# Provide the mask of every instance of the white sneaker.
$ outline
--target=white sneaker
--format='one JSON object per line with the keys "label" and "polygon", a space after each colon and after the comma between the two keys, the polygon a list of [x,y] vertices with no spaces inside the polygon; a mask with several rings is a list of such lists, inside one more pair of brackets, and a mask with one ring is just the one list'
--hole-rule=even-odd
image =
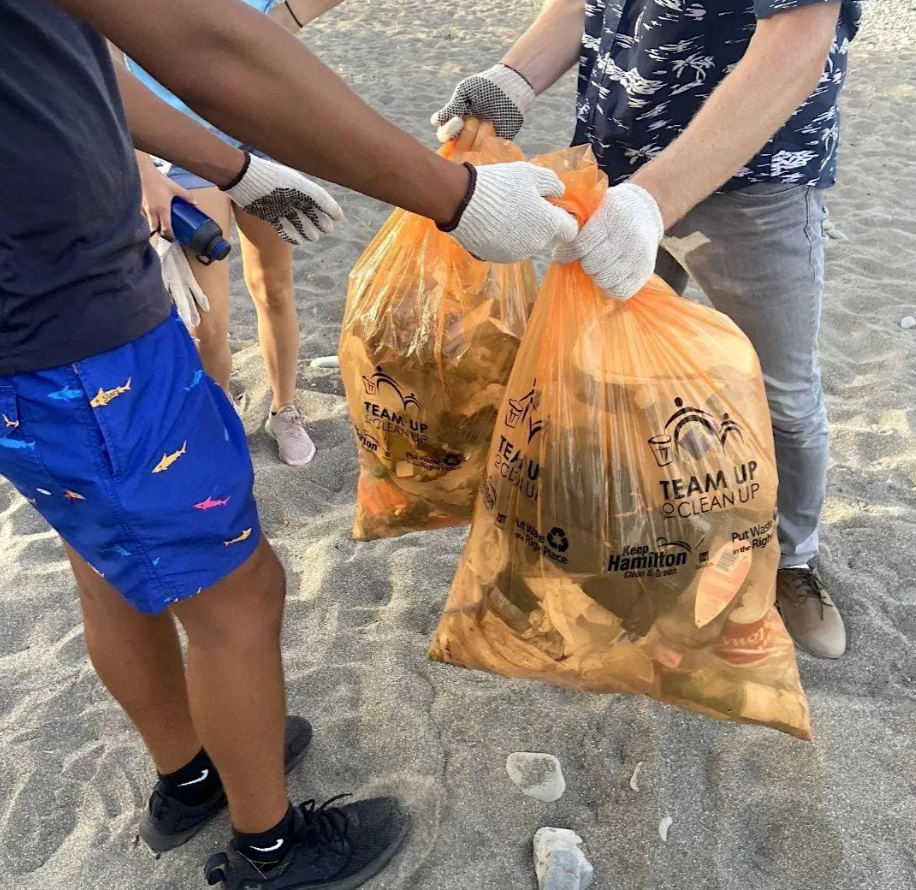
{"label": "white sneaker", "polygon": [[297,409],[293,406],[287,406],[274,413],[270,413],[265,424],[265,431],[278,443],[280,459],[286,464],[293,467],[301,467],[310,463],[316,455],[316,447],[304,427]]}

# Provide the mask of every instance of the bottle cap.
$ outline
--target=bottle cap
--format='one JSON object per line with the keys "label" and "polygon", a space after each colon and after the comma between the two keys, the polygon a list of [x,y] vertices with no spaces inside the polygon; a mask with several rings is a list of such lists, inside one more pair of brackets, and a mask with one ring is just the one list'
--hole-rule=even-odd
{"label": "bottle cap", "polygon": [[226,240],[222,238],[221,233],[213,238],[207,245],[204,255],[212,261],[220,261],[225,259],[231,251],[231,246]]}

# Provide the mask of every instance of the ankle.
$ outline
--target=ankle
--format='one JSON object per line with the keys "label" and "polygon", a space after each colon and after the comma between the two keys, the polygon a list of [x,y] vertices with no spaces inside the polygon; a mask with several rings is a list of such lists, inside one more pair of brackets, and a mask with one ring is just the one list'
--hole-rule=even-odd
{"label": "ankle", "polygon": [[221,779],[212,761],[205,750],[201,749],[185,766],[173,772],[159,775],[160,783],[168,796],[177,799],[190,806],[198,805],[212,798],[222,787]]}
{"label": "ankle", "polygon": [[233,829],[235,846],[243,856],[258,865],[264,867],[275,866],[283,860],[292,847],[295,833],[295,810],[287,801],[287,809],[281,820],[267,830],[260,832],[243,832]]}
{"label": "ankle", "polygon": [[[159,777],[166,776],[178,772],[194,761],[202,749],[201,743],[192,730],[186,743],[179,745],[173,744],[174,740],[169,738],[170,750],[164,750],[161,744],[154,751],[151,744],[147,741],[147,747],[151,752],[154,765]],[[145,742],[148,734],[141,730]],[[162,733],[162,724],[155,728]]]}

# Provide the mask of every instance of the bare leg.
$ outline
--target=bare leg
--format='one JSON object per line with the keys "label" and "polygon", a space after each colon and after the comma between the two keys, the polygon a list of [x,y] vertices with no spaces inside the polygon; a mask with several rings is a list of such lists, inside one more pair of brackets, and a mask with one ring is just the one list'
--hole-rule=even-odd
{"label": "bare leg", "polygon": [[280,647],[280,634],[285,594],[285,580],[282,568],[266,538],[247,562],[233,574],[205,592],[171,607],[188,634],[188,689],[193,720],[205,748],[219,772],[228,796],[233,825],[239,832],[254,833],[268,830],[279,822],[288,808],[283,762],[283,746],[286,706]]}
{"label": "bare leg", "polygon": [[272,410],[291,405],[295,398],[300,336],[293,289],[292,248],[278,236],[270,225],[236,208],[235,213],[239,231],[246,283],[255,305],[258,317],[259,340],[273,394]]}
{"label": "bare leg", "polygon": [[190,716],[181,651],[173,618],[167,614],[151,616],[136,611],[71,549],[64,545],[77,581],[84,620],[86,644],[94,667],[101,680],[138,728],[160,774],[174,772],[189,763],[202,747]]}
{"label": "bare leg", "polygon": [[[195,277],[209,299],[210,311],[202,314],[202,319],[195,336],[200,340],[199,349],[204,369],[224,390],[228,391],[232,367],[232,357],[228,342],[229,322],[229,267],[226,261],[203,265],[189,254],[189,261]],[[215,187],[207,189],[199,189],[194,192],[198,208],[213,219],[222,229],[227,239],[231,231],[231,203],[226,195]]]}

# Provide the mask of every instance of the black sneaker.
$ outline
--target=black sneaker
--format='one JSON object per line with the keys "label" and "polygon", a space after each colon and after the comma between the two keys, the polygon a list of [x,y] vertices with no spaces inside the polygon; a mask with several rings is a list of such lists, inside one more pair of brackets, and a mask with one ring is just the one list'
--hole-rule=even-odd
{"label": "black sneaker", "polygon": [[409,827],[409,818],[394,798],[377,798],[359,801],[340,807],[329,806],[339,799],[334,797],[319,808],[310,800],[296,809],[296,842],[284,859],[276,866],[263,870],[246,858],[231,844],[227,851],[210,857],[205,869],[206,880],[212,885],[222,883],[224,890],[353,890],[381,872],[401,846]]}
{"label": "black sneaker", "polygon": [[[189,806],[165,793],[160,782],[153,791],[147,808],[142,815],[138,834],[154,853],[159,854],[172,850],[186,843],[205,827],[228,803],[223,789],[218,790],[211,799],[197,806]],[[285,767],[288,775],[303,759],[312,739],[312,728],[308,721],[301,717],[287,717],[285,747]]]}

